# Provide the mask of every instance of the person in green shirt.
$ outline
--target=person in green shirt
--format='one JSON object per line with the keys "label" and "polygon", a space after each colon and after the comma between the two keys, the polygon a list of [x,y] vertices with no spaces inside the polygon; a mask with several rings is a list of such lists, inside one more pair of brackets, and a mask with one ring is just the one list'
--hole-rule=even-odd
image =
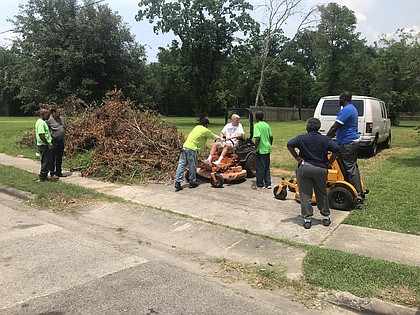
{"label": "person in green shirt", "polygon": [[[49,110],[45,109],[40,109],[39,112],[40,118],[36,121],[35,126],[36,139],[39,153],[41,157],[41,167],[39,175],[39,181],[42,182],[47,180],[48,173],[50,170],[52,159],[52,140],[49,128],[46,122],[49,118],[50,114]],[[59,178],[55,176],[51,177],[55,179]]]}
{"label": "person in green shirt", "polygon": [[209,121],[207,118],[203,118],[200,122],[201,123],[192,129],[183,145],[183,148],[180,154],[178,166],[176,171],[175,182],[175,187],[176,191],[182,190],[181,182],[187,165],[189,170],[189,188],[194,188],[198,186],[196,179],[196,174],[198,155],[198,150],[204,147],[206,143],[207,139],[220,139],[220,137],[214,134],[208,129]]}
{"label": "person in green shirt", "polygon": [[254,127],[254,133],[256,153],[256,185],[252,186],[253,189],[264,188],[271,189],[270,162],[270,155],[272,148],[273,139],[273,135],[270,127],[263,119],[264,113],[260,111],[255,113],[255,117],[257,122]]}

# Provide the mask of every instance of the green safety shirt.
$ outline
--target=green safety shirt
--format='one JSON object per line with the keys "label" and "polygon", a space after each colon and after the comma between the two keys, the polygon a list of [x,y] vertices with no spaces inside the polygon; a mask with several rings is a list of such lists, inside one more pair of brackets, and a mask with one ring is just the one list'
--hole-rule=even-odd
{"label": "green safety shirt", "polygon": [[261,154],[266,154],[271,153],[272,147],[270,140],[271,135],[272,137],[272,132],[270,126],[264,121],[259,121],[261,122],[257,122],[254,126],[254,136],[255,138],[259,137],[260,139],[258,147],[258,148],[255,149]]}
{"label": "green safety shirt", "polygon": [[209,139],[213,138],[213,133],[207,128],[202,125],[197,125],[189,134],[183,146],[184,147],[194,151],[197,151],[205,146],[207,139]]}
{"label": "green safety shirt", "polygon": [[44,141],[40,138],[39,134],[44,134],[46,139],[50,144],[52,140],[49,128],[47,124],[44,120],[40,118],[36,122],[35,127],[37,144],[38,146],[42,145],[46,145]]}

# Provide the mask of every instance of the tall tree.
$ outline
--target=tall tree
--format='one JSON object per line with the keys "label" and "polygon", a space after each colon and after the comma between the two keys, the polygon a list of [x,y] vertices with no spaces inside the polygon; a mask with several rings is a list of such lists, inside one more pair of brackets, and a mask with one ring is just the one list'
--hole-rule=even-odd
{"label": "tall tree", "polygon": [[295,36],[299,33],[301,29],[310,24],[309,18],[315,10],[311,9],[304,14],[301,7],[304,0],[266,0],[262,6],[267,19],[265,22],[265,28],[263,38],[260,76],[255,101],[255,107],[260,104],[265,105],[265,102],[263,92],[266,77],[274,66],[277,59],[281,58],[283,50],[279,51],[275,57],[270,59],[270,46],[272,46],[277,37],[283,33],[282,28],[292,17],[303,14],[301,21],[291,42],[293,42]]}
{"label": "tall tree", "polygon": [[[344,90],[351,90],[358,93],[367,92],[362,90],[365,84],[363,78],[369,77],[368,62],[364,40],[359,39],[360,33],[355,32],[357,19],[353,11],[344,6],[341,6],[335,3],[330,3],[326,5],[319,6],[319,10],[321,15],[321,19],[313,40],[313,49],[315,56],[317,67],[315,72],[316,78],[316,84],[315,93],[319,95],[330,95],[339,93]],[[355,67],[361,71],[354,71]]]}
{"label": "tall tree", "polygon": [[381,98],[394,107],[393,110],[400,111],[420,111],[420,33],[399,29],[391,39],[384,36],[376,43],[374,48],[377,55],[375,62],[372,68],[375,75],[375,79],[372,88],[374,94]]}
{"label": "tall tree", "polygon": [[88,101],[100,100],[106,91],[116,86],[133,90],[133,86],[139,85],[138,76],[144,71],[145,55],[144,48],[134,43],[134,39],[119,15],[112,12],[107,5],[97,5],[91,0],[84,2],[84,6],[78,6],[77,0],[29,0],[27,4],[19,6],[20,11],[13,21],[16,31],[21,35],[13,44],[13,50],[18,56],[16,68],[15,84],[19,89],[18,97],[24,102],[27,109],[33,108],[39,104],[51,101],[61,102],[70,96],[78,97]]}
{"label": "tall tree", "polygon": [[180,39],[182,67],[186,80],[189,84],[194,106],[194,115],[204,116],[213,108],[215,85],[219,77],[222,66],[237,40],[236,35],[241,32],[245,35],[249,32],[256,29],[257,25],[247,12],[253,8],[246,0],[229,1],[225,0],[176,0],[172,1],[158,0],[143,0],[139,3],[140,9],[136,18],[139,21],[145,18],[155,24],[154,29],[156,33],[160,31],[164,33],[171,32]]}

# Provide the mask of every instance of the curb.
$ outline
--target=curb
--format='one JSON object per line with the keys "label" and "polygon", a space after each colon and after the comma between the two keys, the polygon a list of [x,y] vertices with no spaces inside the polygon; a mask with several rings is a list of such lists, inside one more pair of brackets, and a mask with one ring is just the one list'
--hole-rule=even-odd
{"label": "curb", "polygon": [[0,184],[0,192],[23,200],[31,200],[35,199],[36,196],[33,194],[29,192],[22,191],[17,189],[5,186]]}
{"label": "curb", "polygon": [[363,313],[373,314],[390,315],[414,315],[419,314],[419,310],[411,308],[385,301],[374,298],[360,298],[350,293],[346,292],[339,292],[330,294],[325,297],[326,301],[338,306],[344,307]]}

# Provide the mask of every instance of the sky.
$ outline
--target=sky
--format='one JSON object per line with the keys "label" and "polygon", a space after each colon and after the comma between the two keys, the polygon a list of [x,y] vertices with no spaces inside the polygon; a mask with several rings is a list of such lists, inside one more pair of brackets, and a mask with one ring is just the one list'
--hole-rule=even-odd
{"label": "sky", "polygon": [[[346,6],[353,11],[354,11],[358,21],[356,31],[361,32],[361,38],[365,38],[370,45],[382,34],[393,34],[398,28],[413,29],[420,33],[420,0],[337,0],[333,2]],[[134,18],[138,10],[138,0],[106,0],[100,4],[108,4],[112,10],[122,16],[124,21],[130,28],[138,43],[145,46],[148,57],[148,61],[156,61],[158,51],[158,47],[167,47],[175,37],[171,33],[157,35],[153,33],[153,26],[146,21],[138,22]],[[4,32],[12,29],[12,24],[6,20],[12,18],[19,12],[18,6],[20,3],[25,4],[25,0],[0,0],[0,46],[9,46],[13,37],[13,32]],[[291,21],[284,29],[286,36],[291,37],[295,34],[296,23]],[[318,4],[324,4],[333,1],[321,0],[304,0],[305,7],[309,9],[311,7]],[[254,19],[259,23],[263,22],[261,15],[257,10],[253,15]],[[256,6],[264,0],[247,0]]]}

